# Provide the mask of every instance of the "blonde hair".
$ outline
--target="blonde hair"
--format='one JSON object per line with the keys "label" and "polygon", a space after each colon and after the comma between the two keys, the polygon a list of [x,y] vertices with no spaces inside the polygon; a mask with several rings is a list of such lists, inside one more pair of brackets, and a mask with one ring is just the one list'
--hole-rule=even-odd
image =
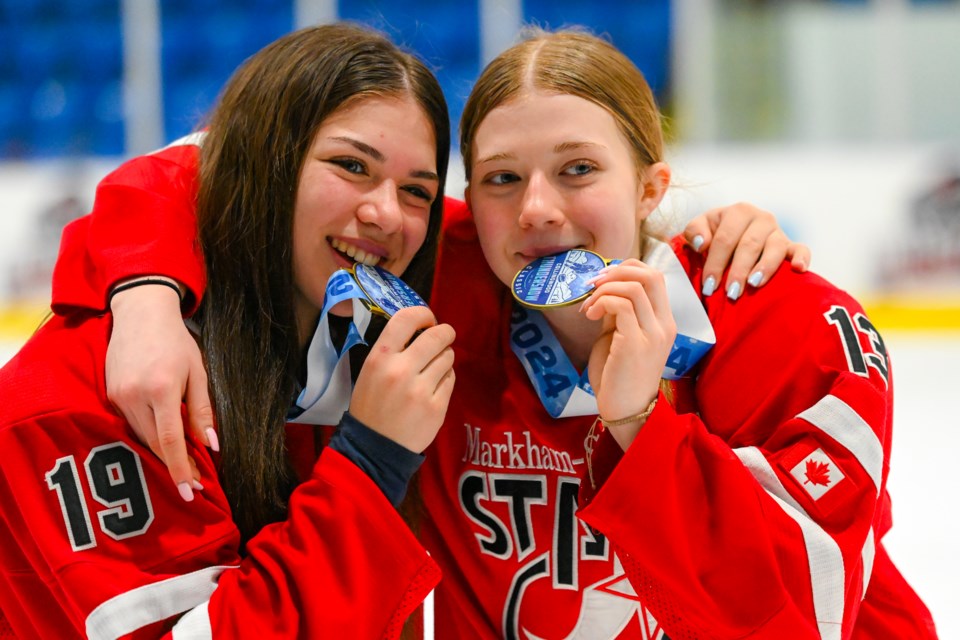
{"label": "blonde hair", "polygon": [[481,123],[492,110],[525,92],[532,91],[573,95],[590,101],[606,109],[615,120],[619,129],[631,147],[638,171],[663,159],[664,146],[661,116],[651,90],[642,73],[625,55],[608,42],[584,30],[567,29],[550,33],[539,28],[527,28],[522,35],[523,40],[498,56],[483,70],[465,105],[460,128],[460,149],[465,167],[466,179],[470,179],[474,139]]}

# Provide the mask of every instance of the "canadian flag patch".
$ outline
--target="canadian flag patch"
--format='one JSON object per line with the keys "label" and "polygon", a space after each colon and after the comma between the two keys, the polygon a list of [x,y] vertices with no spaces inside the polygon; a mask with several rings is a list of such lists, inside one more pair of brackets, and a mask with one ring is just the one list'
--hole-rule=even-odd
{"label": "canadian flag patch", "polygon": [[814,500],[818,500],[846,477],[834,462],[821,448],[817,448],[805,456],[790,471],[791,475],[796,479],[801,486]]}

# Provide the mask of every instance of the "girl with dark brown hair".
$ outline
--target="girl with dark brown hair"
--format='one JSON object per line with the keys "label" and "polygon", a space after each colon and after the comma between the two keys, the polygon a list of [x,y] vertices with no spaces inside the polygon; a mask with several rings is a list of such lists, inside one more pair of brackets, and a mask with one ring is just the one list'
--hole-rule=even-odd
{"label": "girl with dark brown hair", "polygon": [[[5,400],[0,414],[0,438],[4,452],[0,485],[0,608],[19,637],[375,638],[397,637],[406,619],[439,579],[439,570],[396,510],[425,449],[440,427],[453,385],[452,330],[422,305],[399,310],[378,332],[366,332],[372,349],[359,375],[351,377],[345,343],[364,331],[350,300],[328,305],[335,274],[354,264],[351,255],[405,279],[421,296],[429,296],[446,176],[450,124],[440,86],[423,64],[376,33],[340,24],[308,29],[283,37],[251,57],[228,82],[206,130],[191,140],[126,164],[101,183],[97,202],[143,202],[142,192],[165,185],[157,199],[169,224],[183,209],[196,210],[206,290],[191,323],[206,361],[223,447],[217,456],[195,441],[186,444],[197,477],[175,488],[163,463],[142,444],[105,394],[103,369],[112,316],[90,312],[52,318],[0,372]],[[341,423],[337,431],[291,422],[291,399],[302,398],[318,371],[330,379],[319,403],[300,402],[307,415],[325,401]],[[313,342],[320,335],[334,337],[337,359],[332,371],[315,364]],[[71,227],[67,235],[87,233],[82,223]],[[174,299],[177,286],[157,286]]]}

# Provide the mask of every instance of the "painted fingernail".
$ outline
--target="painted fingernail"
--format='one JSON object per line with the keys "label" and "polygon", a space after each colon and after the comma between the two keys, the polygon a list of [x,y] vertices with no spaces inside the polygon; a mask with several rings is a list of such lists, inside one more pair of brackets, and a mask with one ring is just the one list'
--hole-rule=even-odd
{"label": "painted fingernail", "polygon": [[704,243],[704,239],[703,236],[698,234],[693,239],[691,243],[695,251],[699,252],[701,248]]}
{"label": "painted fingernail", "polygon": [[730,300],[734,301],[738,299],[740,295],[741,291],[741,286],[739,282],[733,282],[728,285],[726,293],[727,296]]}
{"label": "painted fingernail", "polygon": [[709,276],[703,283],[702,290],[702,294],[705,296],[710,296],[715,292],[716,288],[716,281],[713,276]]}
{"label": "painted fingernail", "polygon": [[749,277],[747,282],[753,287],[758,287],[762,279],[763,275],[761,271],[756,271]]}
{"label": "painted fingernail", "polygon": [[220,447],[218,437],[215,430],[212,428],[207,428],[205,431],[210,447],[213,451],[220,452]]}
{"label": "painted fingernail", "polygon": [[185,482],[182,482],[177,485],[179,494],[184,501],[189,502],[193,501],[194,497],[193,491],[189,483]]}
{"label": "painted fingernail", "polygon": [[192,485],[193,489],[199,491],[203,491],[204,487],[198,480],[194,479],[192,481]]}

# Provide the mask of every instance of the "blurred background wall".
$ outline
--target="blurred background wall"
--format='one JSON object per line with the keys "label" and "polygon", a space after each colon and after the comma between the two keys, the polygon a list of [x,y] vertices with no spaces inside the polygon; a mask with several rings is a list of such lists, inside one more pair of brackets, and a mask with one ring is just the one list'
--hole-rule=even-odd
{"label": "blurred background wall", "polygon": [[[552,27],[579,24],[606,35],[644,71],[667,117],[676,187],[660,212],[676,227],[704,209],[745,199],[775,212],[792,237],[813,247],[814,269],[860,298],[889,345],[897,376],[897,427],[890,484],[897,524],[889,538],[892,554],[933,610],[943,638],[960,637],[960,618],[952,592],[960,561],[954,540],[960,535],[960,517],[952,511],[960,484],[950,472],[960,439],[950,399],[960,386],[954,363],[960,360],[960,47],[960,2],[938,0],[603,0],[416,0],[402,3],[357,0],[0,0],[0,363],[36,328],[48,305],[50,273],[63,224],[90,209],[96,182],[125,158],[160,147],[197,127],[230,73],[250,54],[293,28],[340,19],[358,20],[378,27],[428,60],[444,87],[455,123],[481,66],[513,41],[524,23]],[[456,157],[448,193],[460,196],[464,180]]]}

